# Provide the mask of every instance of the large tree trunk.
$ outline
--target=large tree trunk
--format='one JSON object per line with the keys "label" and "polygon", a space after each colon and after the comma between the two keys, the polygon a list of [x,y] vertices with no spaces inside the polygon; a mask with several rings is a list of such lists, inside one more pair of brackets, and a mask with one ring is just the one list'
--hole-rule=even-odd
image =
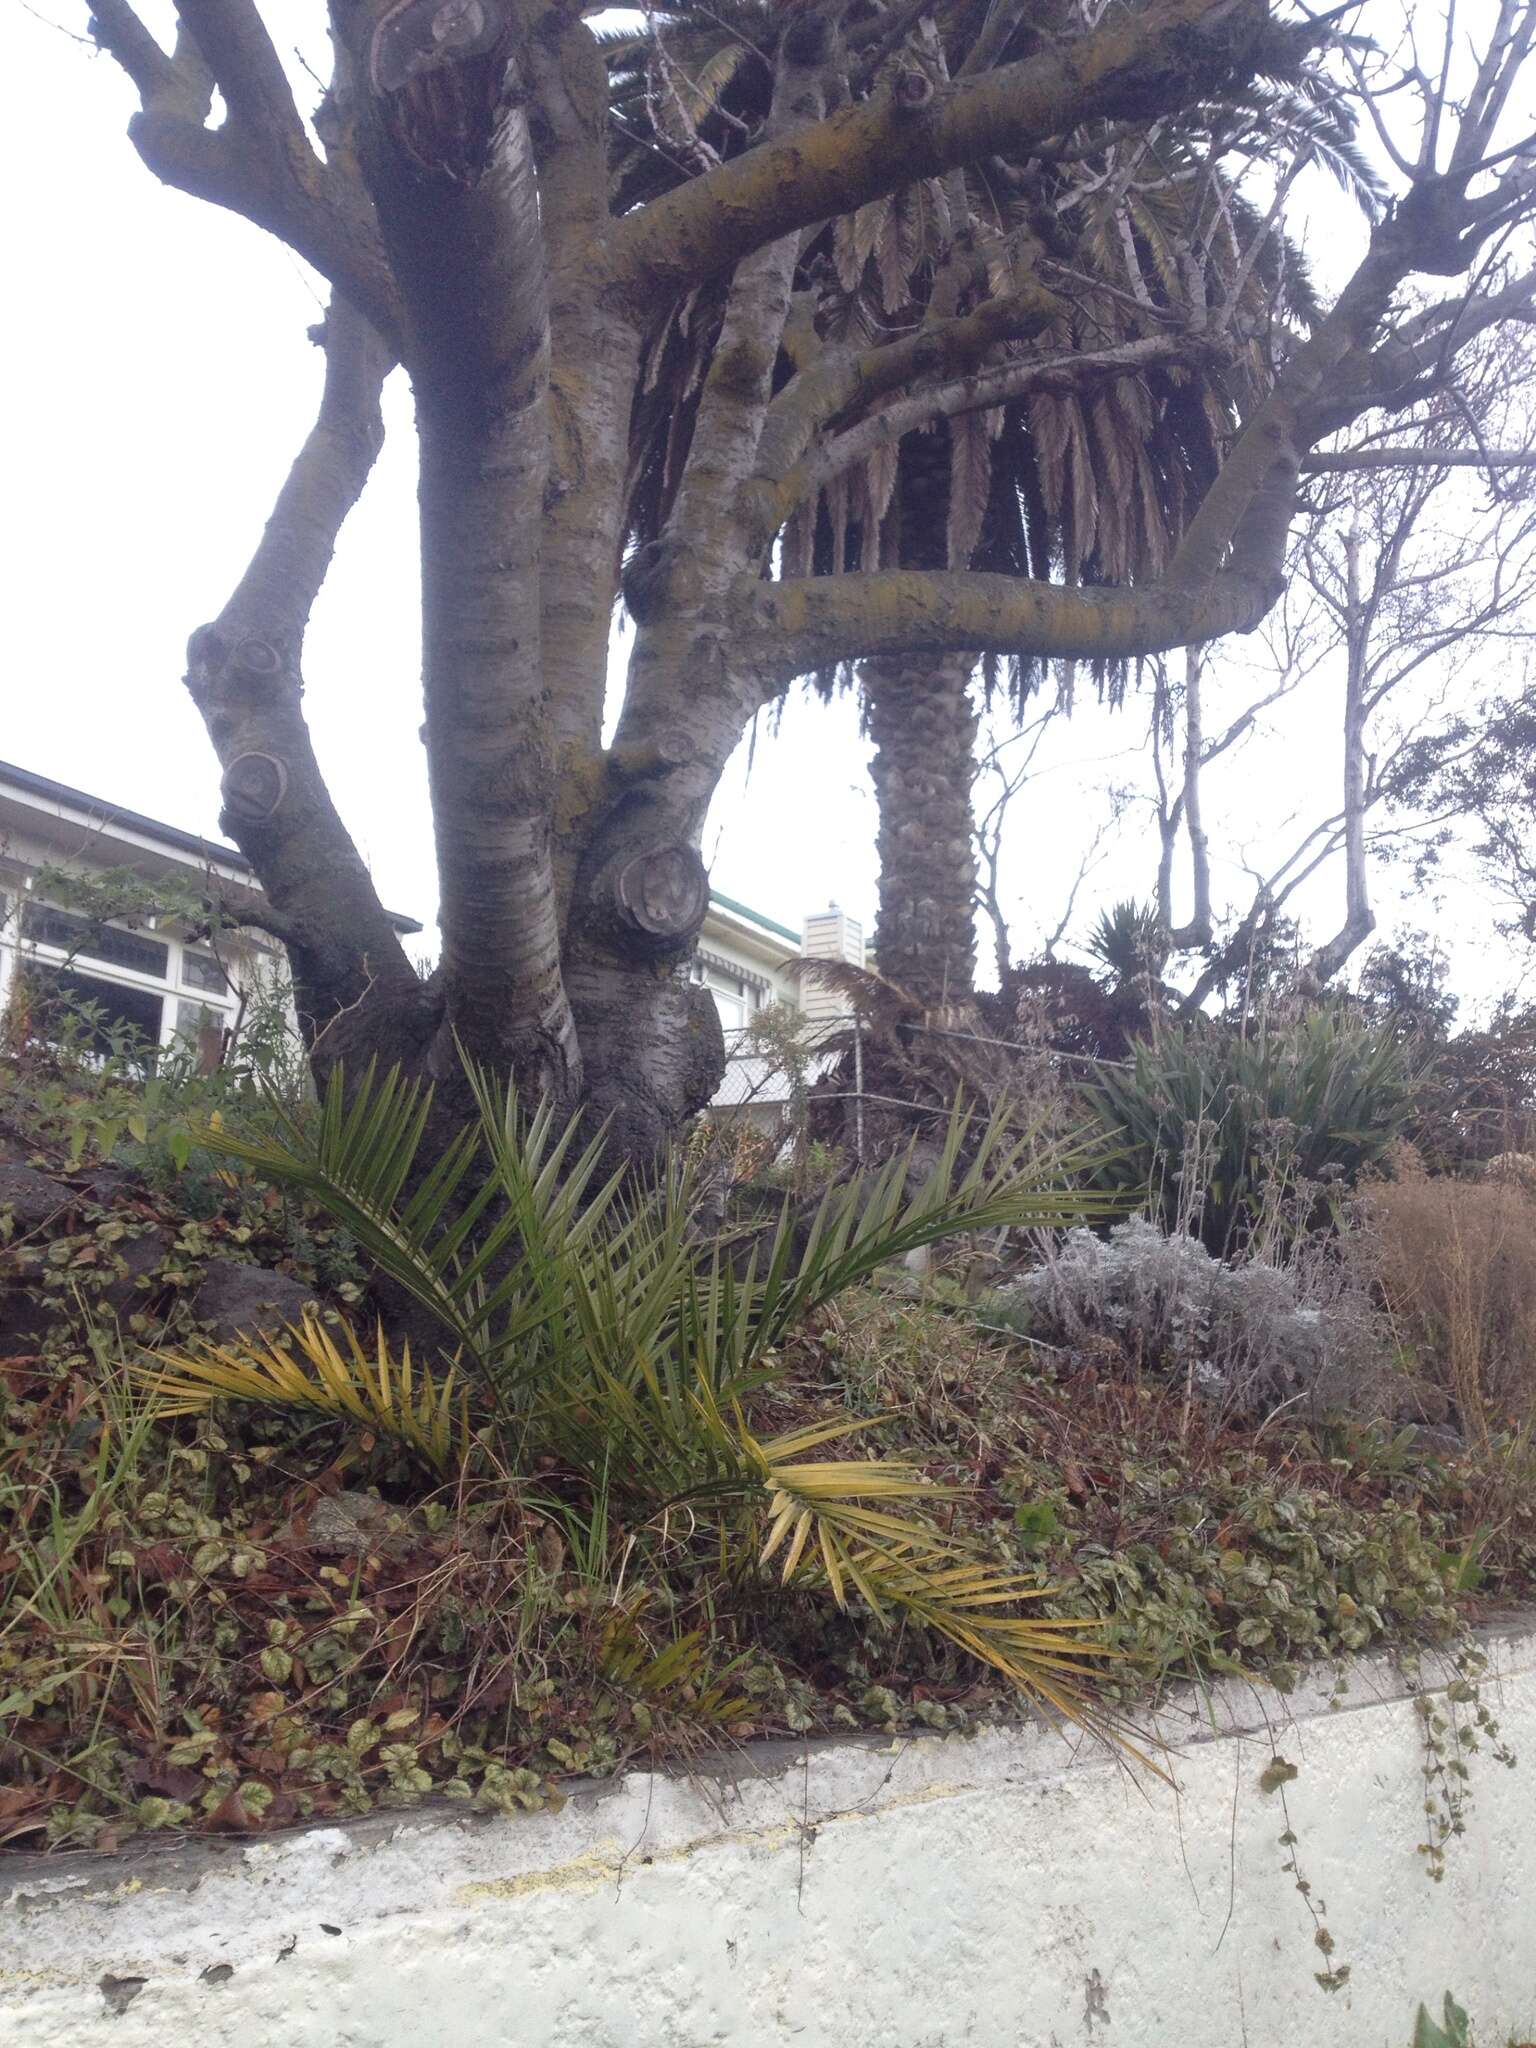
{"label": "large tree trunk", "polygon": [[968,1005],[974,990],[976,871],[971,793],[977,720],[969,692],[973,661],[962,655],[866,662],[860,669],[868,727],[876,748],[871,768],[878,804],[879,900],[874,946],[879,972],[933,1009]]}
{"label": "large tree trunk", "polygon": [[[879,893],[874,949],[879,973],[932,1009],[966,1008],[974,995],[976,874],[972,793],[977,723],[967,687],[976,662],[967,653],[869,660],[860,667],[868,728],[877,748],[871,769],[878,805]],[[934,431],[909,435],[901,442],[893,504],[886,521],[903,569],[932,570],[966,566],[970,543],[955,532],[952,433],[942,425]]]}

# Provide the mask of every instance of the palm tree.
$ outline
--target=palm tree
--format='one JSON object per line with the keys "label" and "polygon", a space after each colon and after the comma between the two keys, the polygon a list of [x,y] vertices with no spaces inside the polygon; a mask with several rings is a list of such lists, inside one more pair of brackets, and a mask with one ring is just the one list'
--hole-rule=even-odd
{"label": "palm tree", "polygon": [[[902,404],[835,424],[818,452],[818,476],[779,534],[783,573],[834,573],[849,565],[994,568],[1088,584],[1151,577],[1163,567],[1244,414],[1267,386],[1276,343],[1313,315],[1306,271],[1277,227],[1283,195],[1306,162],[1323,163],[1368,204],[1375,187],[1318,72],[1302,69],[1237,101],[1198,108],[1178,124],[1106,129],[1060,153],[918,181],[807,237],[796,270],[800,297],[786,339],[797,368],[813,354],[917,329],[930,312],[961,313],[1009,277],[1025,292],[1072,284],[1044,309],[1028,340],[1004,342],[943,415],[909,429]],[[930,1009],[968,1005],[974,980],[976,662],[952,656],[874,661],[814,681],[823,689],[861,688],[879,807],[880,897],[874,947],[882,975]],[[749,144],[766,115],[772,49],[793,15],[750,0],[679,0],[609,45],[615,174],[621,199],[636,202]],[[1046,32],[1037,10],[962,0],[914,23],[909,10],[853,18],[849,32],[849,93],[892,89],[904,72],[940,77],[1025,55]],[[696,394],[719,317],[720,297],[695,293],[654,336],[634,421],[629,531],[638,546],[661,530],[687,448]],[[1019,709],[1041,680],[1039,666],[1016,662],[985,667],[979,688]],[[1275,169],[1270,209],[1259,212],[1240,190],[1244,169],[1262,149]],[[1105,667],[1094,683],[1118,697],[1126,674]]]}

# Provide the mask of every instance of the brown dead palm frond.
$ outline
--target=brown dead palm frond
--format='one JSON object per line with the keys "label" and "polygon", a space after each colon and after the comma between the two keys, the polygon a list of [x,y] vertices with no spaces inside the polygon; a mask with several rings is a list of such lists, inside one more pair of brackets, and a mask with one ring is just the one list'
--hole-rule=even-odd
{"label": "brown dead palm frond", "polygon": [[839,996],[861,1023],[882,1035],[893,1034],[899,1026],[922,1021],[925,1008],[918,998],[872,969],[841,960],[802,957],[785,965],[786,977],[797,983],[808,981]]}

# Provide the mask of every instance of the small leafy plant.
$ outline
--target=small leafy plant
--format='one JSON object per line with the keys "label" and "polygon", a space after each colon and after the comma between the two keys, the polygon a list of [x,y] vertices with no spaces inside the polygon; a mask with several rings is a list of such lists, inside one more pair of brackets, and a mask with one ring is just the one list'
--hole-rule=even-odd
{"label": "small leafy plant", "polygon": [[1436,2023],[1422,2002],[1418,2008],[1411,2048],[1470,2048],[1471,2037],[1468,2013],[1456,2003],[1451,1993],[1444,1994],[1441,2023]]}

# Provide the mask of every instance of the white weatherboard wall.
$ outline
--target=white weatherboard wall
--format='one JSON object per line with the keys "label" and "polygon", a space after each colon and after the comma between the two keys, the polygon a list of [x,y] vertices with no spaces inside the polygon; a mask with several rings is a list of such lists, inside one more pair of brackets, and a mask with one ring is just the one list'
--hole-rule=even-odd
{"label": "white weatherboard wall", "polygon": [[[1536,2022],[1536,1629],[1490,1636],[1494,1668],[1483,1688],[1520,1760],[1513,1772],[1474,1756],[1467,1835],[1451,1843],[1443,1884],[1428,1882],[1415,1847],[1423,1833],[1422,1749],[1408,1685],[1385,1658],[1361,1662],[1335,1709],[1325,1673],[1288,1700],[1228,1686],[1213,1700],[1175,1702],[1158,1724],[1174,1747],[1178,1795],[1089,1747],[1075,1755],[1049,1731],[747,1750],[728,1773],[694,1781],[641,1775],[579,1790],[561,1814],[500,1821],[421,1815],[313,1830],[247,1846],[202,1845],[104,1860],[33,1859],[0,1882],[0,2043],[9,2048],[445,2048],[749,2048],[792,2041],[800,2048],[1064,2048],[1101,2041],[1108,2048],[1407,2048],[1417,2003],[1455,1990],[1491,2048]],[[1281,1801],[1258,1781],[1277,1750],[1299,1769],[1285,1793],[1300,1860],[1351,1974],[1343,1991],[1319,1990],[1312,1920],[1283,1863]]]}

